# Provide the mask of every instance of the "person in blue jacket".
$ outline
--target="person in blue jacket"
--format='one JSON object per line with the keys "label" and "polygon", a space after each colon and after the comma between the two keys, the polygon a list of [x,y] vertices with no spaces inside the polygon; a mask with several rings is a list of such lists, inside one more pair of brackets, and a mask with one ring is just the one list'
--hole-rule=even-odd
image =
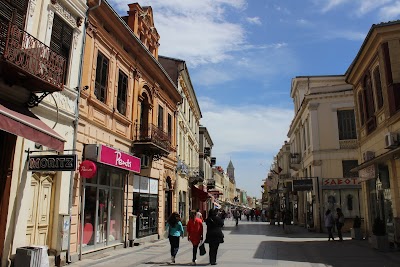
{"label": "person in blue jacket", "polygon": [[177,212],[173,212],[168,219],[166,225],[168,233],[168,236],[171,248],[171,263],[175,263],[175,258],[177,254],[179,249],[180,237],[184,238],[184,231],[180,216]]}

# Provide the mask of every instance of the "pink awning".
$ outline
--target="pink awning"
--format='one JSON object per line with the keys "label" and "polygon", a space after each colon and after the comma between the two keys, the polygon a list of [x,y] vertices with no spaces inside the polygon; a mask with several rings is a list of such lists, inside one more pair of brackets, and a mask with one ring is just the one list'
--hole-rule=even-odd
{"label": "pink awning", "polygon": [[15,135],[23,137],[32,141],[60,152],[64,150],[64,144],[65,140],[52,129],[43,122],[32,113],[28,108],[20,106],[13,105],[13,104],[0,101],[0,129],[1,129]]}

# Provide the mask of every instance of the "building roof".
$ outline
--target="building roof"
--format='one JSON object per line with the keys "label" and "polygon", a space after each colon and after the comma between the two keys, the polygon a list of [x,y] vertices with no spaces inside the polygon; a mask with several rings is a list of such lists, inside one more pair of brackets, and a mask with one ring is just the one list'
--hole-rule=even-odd
{"label": "building roof", "polygon": [[232,162],[231,159],[228,165],[227,169],[234,169],[234,167]]}

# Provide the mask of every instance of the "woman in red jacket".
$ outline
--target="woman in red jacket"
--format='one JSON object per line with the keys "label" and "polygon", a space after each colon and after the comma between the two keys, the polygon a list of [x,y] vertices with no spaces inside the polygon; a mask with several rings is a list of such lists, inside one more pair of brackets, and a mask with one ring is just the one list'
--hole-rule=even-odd
{"label": "woman in red jacket", "polygon": [[193,265],[196,265],[196,262],[197,250],[200,243],[203,239],[203,226],[202,221],[201,219],[196,217],[196,213],[195,212],[191,212],[187,226],[188,240],[192,242],[193,248],[193,256],[192,261]]}

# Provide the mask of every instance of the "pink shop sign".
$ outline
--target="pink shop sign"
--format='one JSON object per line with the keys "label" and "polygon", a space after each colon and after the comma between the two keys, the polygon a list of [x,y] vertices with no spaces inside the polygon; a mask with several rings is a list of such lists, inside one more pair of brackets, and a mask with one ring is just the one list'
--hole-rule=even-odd
{"label": "pink shop sign", "polygon": [[123,169],[137,173],[140,173],[141,168],[140,170],[141,165],[140,158],[132,156],[132,155],[126,153],[107,146],[101,145],[99,148],[98,158],[98,162],[108,165]]}

